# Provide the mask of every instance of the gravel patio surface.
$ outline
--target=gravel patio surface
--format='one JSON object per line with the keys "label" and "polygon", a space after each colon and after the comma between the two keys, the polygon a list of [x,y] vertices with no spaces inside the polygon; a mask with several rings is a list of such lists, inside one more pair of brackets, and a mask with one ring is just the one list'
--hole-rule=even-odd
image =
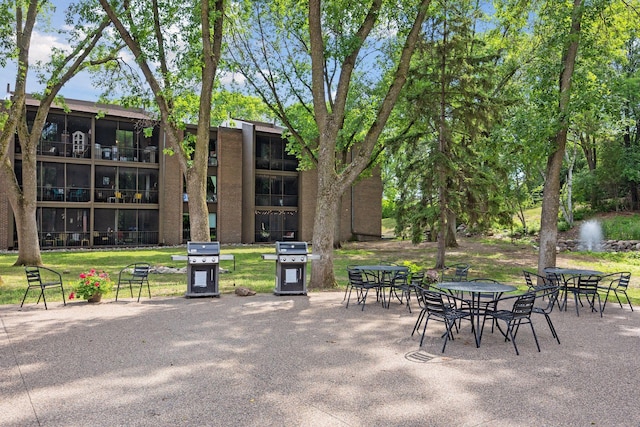
{"label": "gravel patio surface", "polygon": [[603,318],[582,308],[578,317],[572,302],[565,313],[554,310],[552,317],[562,344],[552,337],[543,315],[533,319],[542,352],[537,352],[531,331],[525,326],[516,337],[521,356],[516,356],[513,345],[486,327],[481,347],[477,349],[467,323],[448,345],[445,353],[441,354],[443,324],[430,323],[422,350],[419,346],[420,336],[410,336],[418,312],[396,302],[386,310],[371,297],[363,312],[357,304],[345,309],[342,292],[325,292],[299,296],[278,296],[267,294],[245,297],[224,294],[219,298],[158,298],[89,304],[85,302],[49,303],[49,310],[34,304],[0,306],[0,426],[392,426],[640,426],[637,395],[640,384],[640,310],[633,312],[609,301]]}

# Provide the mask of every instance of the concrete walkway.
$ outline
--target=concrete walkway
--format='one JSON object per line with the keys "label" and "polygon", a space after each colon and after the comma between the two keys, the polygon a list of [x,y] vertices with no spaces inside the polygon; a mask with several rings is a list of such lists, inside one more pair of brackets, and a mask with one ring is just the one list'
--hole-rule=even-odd
{"label": "concrete walkway", "polygon": [[40,304],[0,306],[0,426],[493,426],[640,426],[638,395],[640,383],[640,313],[608,303],[603,318],[582,308],[578,318],[571,303],[568,311],[551,314],[562,343],[557,345],[541,315],[534,320],[542,351],[538,354],[530,330],[522,328],[517,338],[521,355],[516,357],[512,344],[486,329],[481,348],[477,349],[467,324],[441,355],[442,324],[430,324],[422,351],[419,347],[419,336],[410,336],[417,314],[394,302],[388,310],[371,300],[363,311],[356,305],[345,308],[341,291],[297,296],[257,295],[249,298],[227,295],[212,299],[159,298],[90,304],[85,302],[51,303],[48,311]]}

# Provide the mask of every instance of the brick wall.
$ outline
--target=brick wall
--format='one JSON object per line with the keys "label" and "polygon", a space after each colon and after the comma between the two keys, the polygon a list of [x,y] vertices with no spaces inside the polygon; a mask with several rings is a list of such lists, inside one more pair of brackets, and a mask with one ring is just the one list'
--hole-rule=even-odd
{"label": "brick wall", "polygon": [[299,210],[298,214],[299,222],[299,240],[304,241],[311,241],[313,236],[313,228],[317,198],[317,170],[310,170],[308,171],[301,171],[300,176],[299,201]]}
{"label": "brick wall", "polygon": [[243,151],[242,130],[219,127],[218,132],[218,167],[217,171],[218,189],[218,203],[217,220],[218,240],[222,243],[242,243],[243,205],[243,162]]}
{"label": "brick wall", "polygon": [[183,191],[183,178],[177,157],[163,154],[161,148],[159,151],[162,172],[159,179],[160,226],[161,226],[159,243],[163,243],[167,245],[177,245],[183,243],[182,234],[183,224],[182,220],[183,210],[182,189]]}

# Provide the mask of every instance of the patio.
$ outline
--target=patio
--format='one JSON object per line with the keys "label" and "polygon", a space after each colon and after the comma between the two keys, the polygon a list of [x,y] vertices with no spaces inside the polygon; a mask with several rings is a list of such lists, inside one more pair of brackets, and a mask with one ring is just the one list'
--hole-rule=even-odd
{"label": "patio", "polygon": [[395,303],[388,309],[372,302],[365,310],[345,309],[342,291],[295,296],[261,294],[245,298],[226,294],[214,299],[156,298],[134,302],[50,304],[49,310],[31,303],[20,312],[17,305],[0,306],[2,337],[0,341],[0,409],[2,426],[224,425],[253,426],[284,425],[345,426],[421,426],[640,425],[640,413],[635,410],[640,370],[640,313],[608,303],[602,319],[598,314],[554,311],[551,315],[562,344],[558,345],[541,316],[534,319],[542,352],[538,353],[527,327],[518,334],[519,357],[499,333],[485,331],[481,348],[476,348],[472,332],[465,326],[447,346],[446,354],[440,353],[441,341],[436,325],[419,351],[419,336],[410,336],[418,311],[410,314],[403,305]]}

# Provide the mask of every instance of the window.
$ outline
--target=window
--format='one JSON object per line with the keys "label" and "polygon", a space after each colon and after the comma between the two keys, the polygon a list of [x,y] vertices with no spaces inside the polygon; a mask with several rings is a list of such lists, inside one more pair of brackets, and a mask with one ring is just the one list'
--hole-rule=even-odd
{"label": "window", "polygon": [[296,171],[298,166],[298,162],[296,157],[286,152],[286,142],[279,136],[274,136],[256,135],[256,169],[272,170],[277,171]]}
{"label": "window", "polygon": [[138,155],[135,145],[133,127],[133,123],[118,122],[118,128],[116,131],[116,140],[117,152],[120,158],[114,160],[133,161],[137,161]]}
{"label": "window", "polygon": [[217,218],[216,213],[209,213],[209,219],[210,239],[213,241],[215,241],[217,237],[216,228],[216,224]]}
{"label": "window", "polygon": [[298,212],[290,210],[255,210],[255,242],[269,242],[285,240],[295,240],[298,232]]}
{"label": "window", "polygon": [[286,175],[256,175],[255,194],[255,206],[298,206],[298,177]]}
{"label": "window", "polygon": [[209,142],[209,152],[208,165],[211,166],[216,166],[218,165],[217,160],[217,140],[215,139],[210,139]]}
{"label": "window", "polygon": [[89,165],[69,164],[46,162],[38,162],[37,167],[38,171],[37,178],[38,200],[51,201],[86,202],[90,200],[90,173],[91,169]]}
{"label": "window", "polygon": [[96,191],[95,198],[95,202],[106,202],[115,196],[115,190],[122,194],[124,202],[141,203],[158,203],[158,170],[145,168],[104,166],[98,165],[95,168],[96,173],[95,182]]}
{"label": "window", "polygon": [[214,175],[210,176],[208,176],[207,183],[207,193],[206,198],[208,203],[216,203],[217,201],[217,184],[216,186],[217,181],[217,177]]}

